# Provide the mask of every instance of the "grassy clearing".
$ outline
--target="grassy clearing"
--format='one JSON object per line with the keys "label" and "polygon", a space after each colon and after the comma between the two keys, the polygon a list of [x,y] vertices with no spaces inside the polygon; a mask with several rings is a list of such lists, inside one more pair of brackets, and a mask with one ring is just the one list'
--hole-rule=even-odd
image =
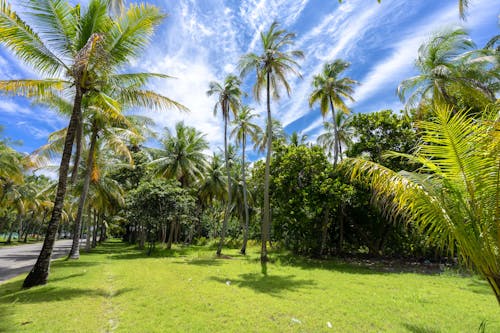
{"label": "grassy clearing", "polygon": [[256,247],[250,249],[250,257],[239,256],[237,249],[225,251],[232,259],[214,259],[214,250],[204,247],[177,248],[172,251],[159,251],[151,258],[134,248],[118,242],[110,242],[85,255],[78,261],[58,261],[53,264],[49,285],[20,291],[23,276],[0,285],[0,331],[11,332],[266,332],[375,332],[383,331],[406,332],[476,332],[482,322],[486,323],[486,332],[500,332],[500,310],[485,281],[451,274],[425,275],[410,273],[384,273],[349,264],[305,260],[273,253],[274,263],[268,265],[268,276],[262,276]]}

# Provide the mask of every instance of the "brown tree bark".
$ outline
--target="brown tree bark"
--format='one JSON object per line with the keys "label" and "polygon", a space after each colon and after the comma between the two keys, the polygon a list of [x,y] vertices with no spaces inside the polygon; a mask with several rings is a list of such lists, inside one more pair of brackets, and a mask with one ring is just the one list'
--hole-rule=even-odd
{"label": "brown tree bark", "polygon": [[74,222],[73,239],[72,246],[69,254],[67,259],[79,259],[80,255],[79,247],[80,241],[80,233],[82,221],[83,213],[87,196],[89,190],[90,180],[92,174],[93,168],[93,163],[98,131],[97,124],[94,119],[92,126],[91,138],[87,161],[86,170],[83,187],[80,196],[76,218]]}
{"label": "brown tree bark", "polygon": [[23,288],[30,288],[34,286],[46,284],[49,275],[50,263],[53,248],[59,225],[66,192],[67,180],[69,168],[69,164],[71,157],[77,122],[77,120],[81,112],[81,105],[83,94],[80,88],[77,85],[72,114],[70,120],[65,139],[63,152],[59,170],[59,178],[55,200],[51,218],[48,225],[47,230],[42,249],[36,263],[26,278],[23,283]]}

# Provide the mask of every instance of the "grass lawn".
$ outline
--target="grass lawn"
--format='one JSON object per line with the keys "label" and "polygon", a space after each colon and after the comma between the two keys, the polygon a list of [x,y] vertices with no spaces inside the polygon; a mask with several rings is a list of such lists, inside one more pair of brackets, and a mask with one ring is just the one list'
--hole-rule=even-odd
{"label": "grass lawn", "polygon": [[486,324],[486,332],[500,332],[500,308],[486,282],[478,279],[451,274],[429,275],[410,273],[385,273],[350,264],[304,260],[285,255],[273,254],[274,263],[268,264],[268,276],[262,276],[257,247],[251,248],[249,257],[238,255],[238,249],[224,251],[231,259],[214,259],[214,250],[204,247],[177,248],[172,251],[159,251],[151,258],[133,247],[117,242],[108,242],[76,261],[59,260],[52,265],[50,279],[48,285],[20,291],[23,275],[0,285],[0,332],[381,332],[477,332],[482,322]]}

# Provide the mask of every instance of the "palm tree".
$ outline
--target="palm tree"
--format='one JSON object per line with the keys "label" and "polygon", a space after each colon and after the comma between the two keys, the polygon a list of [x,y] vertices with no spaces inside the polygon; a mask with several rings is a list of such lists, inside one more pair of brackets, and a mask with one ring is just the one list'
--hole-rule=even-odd
{"label": "palm tree", "polygon": [[[271,122],[272,131],[271,140],[273,144],[277,142],[286,140],[287,135],[285,131],[281,122],[277,119],[272,118],[272,124]],[[256,140],[255,138],[254,143],[253,149],[258,151],[262,153],[266,150],[268,139],[267,131],[260,130],[257,134]],[[268,122],[266,118],[266,128],[267,130]]]}
{"label": "palm tree", "polygon": [[271,94],[275,100],[280,98],[280,89],[283,87],[289,96],[291,88],[286,78],[287,73],[290,73],[302,77],[298,71],[299,65],[295,59],[300,59],[304,56],[302,51],[298,50],[286,50],[285,48],[294,45],[295,34],[278,28],[278,22],[273,22],[267,32],[261,32],[262,54],[258,55],[254,53],[250,53],[245,55],[240,59],[239,66],[241,70],[241,75],[246,76],[250,71],[255,70],[256,76],[256,81],[253,87],[253,94],[257,101],[261,101],[261,91],[265,88],[266,93],[267,115],[267,147],[265,171],[264,202],[264,212],[262,228],[262,239],[261,262],[264,263],[268,261],[266,244],[268,240],[271,220],[270,213],[269,188],[270,178],[270,165],[272,149]]}
{"label": "palm tree", "polygon": [[232,111],[234,117],[235,116],[240,105],[241,97],[242,93],[240,89],[241,81],[240,79],[233,75],[228,75],[225,79],[223,84],[213,81],[209,83],[209,89],[207,93],[208,96],[217,95],[217,101],[214,107],[214,116],[220,107],[224,123],[224,150],[227,178],[227,188],[228,198],[226,205],[220,241],[216,252],[217,256],[221,255],[222,248],[224,241],[230,211],[231,199],[231,179],[227,146],[227,126],[230,119],[230,111]]}
{"label": "palm tree", "polygon": [[307,139],[308,138],[307,134],[304,134],[301,132],[294,131],[289,137],[289,142],[291,145],[296,147],[306,145]]}
{"label": "palm tree", "polygon": [[309,104],[311,108],[316,102],[320,102],[320,110],[323,117],[325,117],[330,107],[332,114],[332,121],[334,133],[334,165],[337,164],[340,150],[341,150],[336,118],[335,107],[349,115],[349,109],[345,103],[344,98],[354,102],[352,95],[354,91],[353,87],[357,82],[347,77],[340,78],[341,73],[348,68],[350,64],[340,59],[336,59],[331,63],[326,63],[323,68],[323,72],[313,77],[313,85],[314,89],[309,98]]}
{"label": "palm tree", "polygon": [[[57,6],[50,0],[32,1],[28,2],[30,21],[40,31],[39,35],[19,17],[5,0],[0,0],[0,32],[2,36],[1,42],[19,57],[47,78],[39,80],[18,80],[0,81],[0,90],[29,97],[52,95],[54,90],[64,90],[73,96],[72,111],[65,139],[59,171],[59,180],[53,209],[43,246],[36,264],[23,283],[23,287],[27,288],[46,283],[49,272],[50,260],[65,197],[68,171],[76,132],[80,125],[82,117],[81,108],[84,96],[91,95],[108,101],[108,96],[100,89],[108,81],[117,88],[126,82],[140,82],[150,77],[161,76],[147,73],[118,75],[114,74],[120,68],[132,57],[139,55],[147,44],[155,28],[164,18],[157,7],[146,5],[132,5],[120,18],[113,20],[106,14],[108,1],[100,0],[91,0],[86,10],[81,12],[80,6],[73,7],[66,2],[57,2]],[[124,94],[130,99],[135,99],[140,106],[146,95],[136,96],[125,90]],[[162,103],[166,101],[156,94],[156,99]]]}
{"label": "palm tree", "polygon": [[243,192],[243,197],[245,213],[245,220],[243,244],[240,251],[244,256],[246,253],[246,248],[248,239],[249,217],[249,213],[247,193],[246,172],[246,166],[245,161],[246,155],[245,151],[247,142],[248,135],[252,141],[256,142],[261,129],[258,125],[252,122],[253,119],[259,115],[252,113],[253,109],[248,106],[243,106],[233,122],[234,127],[231,133],[231,137],[235,137],[237,142],[242,146],[242,168],[241,172],[242,176]]}
{"label": "palm tree", "polygon": [[[418,51],[418,57],[415,64],[420,74],[400,82],[397,92],[401,100],[411,107],[426,100],[430,100],[456,106],[456,90],[464,93],[472,91],[479,93],[490,102],[496,101],[495,95],[490,86],[489,77],[483,74],[487,71],[485,62],[471,59],[470,55],[477,55],[477,52],[471,52],[475,45],[464,29],[457,29],[450,31],[445,31],[434,36],[427,42],[421,45]],[[409,97],[405,97],[409,91]]]}
{"label": "palm tree", "polygon": [[484,112],[480,120],[469,118],[465,112],[455,112],[452,108],[436,104],[434,108],[435,121],[420,121],[417,127],[421,129],[422,141],[414,156],[392,153],[393,155],[406,157],[422,165],[421,172],[417,173],[403,172],[397,173],[376,163],[361,159],[348,159],[344,163],[350,169],[351,177],[369,184],[375,191],[381,207],[389,216],[401,216],[407,221],[413,223],[432,240],[452,251],[456,248],[463,261],[478,270],[487,279],[500,305],[500,258],[498,254],[500,247],[500,151],[500,122],[498,106]]}
{"label": "palm tree", "polygon": [[203,177],[207,162],[205,152],[209,147],[204,135],[198,131],[193,127],[186,126],[183,122],[178,122],[175,127],[176,135],[172,135],[167,129],[166,136],[161,142],[163,146],[161,149],[151,149],[156,158],[150,163],[155,173],[159,176],[178,180],[182,187],[188,187]]}
{"label": "palm tree", "polygon": [[343,158],[342,145],[346,146],[350,146],[352,142],[353,130],[352,132],[351,123],[352,117],[348,116],[344,113],[336,113],[335,125],[329,122],[324,122],[324,128],[325,132],[319,135],[317,139],[318,144],[321,145],[331,159],[331,152],[335,151],[336,143],[335,129],[337,129],[339,143],[338,147],[340,160],[342,161]]}

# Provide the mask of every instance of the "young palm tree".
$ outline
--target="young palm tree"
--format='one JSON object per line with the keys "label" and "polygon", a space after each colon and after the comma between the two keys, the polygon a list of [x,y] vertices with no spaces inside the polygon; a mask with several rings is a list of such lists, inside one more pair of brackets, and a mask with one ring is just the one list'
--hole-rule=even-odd
{"label": "young palm tree", "polygon": [[320,110],[323,117],[325,117],[329,109],[332,111],[332,121],[334,132],[334,165],[338,163],[338,158],[341,147],[336,118],[335,107],[347,114],[350,112],[344,100],[344,98],[354,102],[352,95],[354,91],[353,87],[357,82],[347,77],[340,78],[341,73],[348,68],[350,64],[342,60],[338,59],[330,63],[326,63],[323,68],[323,72],[313,77],[313,85],[314,89],[309,98],[309,104],[311,108],[316,102],[320,102]]}
{"label": "young palm tree", "polygon": [[[282,124],[278,119],[273,118],[271,126],[272,128],[271,142],[273,143],[286,140],[287,136]],[[267,130],[265,131],[260,130],[257,134],[256,141],[255,139],[253,149],[258,151],[262,153],[266,150],[268,139]],[[268,125],[266,120],[266,130]]]}
{"label": "young palm tree", "polygon": [[231,197],[231,180],[227,144],[227,127],[230,120],[230,111],[232,111],[234,117],[235,116],[240,105],[242,92],[240,91],[241,80],[233,75],[228,75],[225,79],[223,84],[213,81],[209,83],[209,89],[207,92],[207,96],[217,95],[217,101],[214,107],[214,116],[220,107],[224,123],[224,152],[227,177],[227,188],[228,198],[226,205],[220,240],[216,253],[219,257],[221,254],[230,213]]}
{"label": "young palm tree", "polygon": [[278,22],[273,22],[267,32],[261,32],[262,52],[261,56],[251,52],[243,56],[240,60],[239,65],[242,77],[246,75],[254,69],[256,73],[256,81],[253,87],[253,92],[257,101],[261,101],[261,91],[265,89],[266,93],[267,115],[267,147],[265,171],[264,202],[264,206],[262,230],[262,239],[261,262],[264,263],[268,261],[266,244],[268,240],[271,220],[270,211],[269,191],[270,175],[270,165],[272,148],[271,95],[276,99],[280,99],[280,89],[283,87],[289,96],[291,88],[285,76],[290,73],[302,77],[298,71],[299,65],[295,59],[299,59],[303,58],[303,52],[299,50],[286,50],[286,48],[294,44],[295,34],[278,28]]}
{"label": "young palm tree", "polygon": [[398,173],[373,162],[361,159],[347,159],[344,163],[350,169],[351,177],[359,179],[370,185],[376,192],[383,210],[390,216],[398,215],[413,223],[433,240],[453,251],[455,247],[463,261],[478,270],[487,280],[500,304],[500,231],[500,131],[500,122],[498,106],[491,112],[485,111],[481,120],[468,118],[466,112],[455,112],[452,107],[434,106],[435,118],[433,122],[421,121],[418,125],[422,135],[422,141],[414,156],[394,153],[392,155],[407,157],[411,160],[423,165],[419,173],[402,172]]}
{"label": "young palm tree", "polygon": [[204,152],[209,147],[204,135],[192,127],[187,126],[182,122],[178,122],[175,128],[176,132],[174,136],[167,130],[165,139],[161,141],[163,147],[159,149],[151,149],[155,156],[155,159],[149,163],[157,175],[167,178],[179,180],[182,187],[189,187],[203,177],[207,164],[207,158]]}
{"label": "young palm tree", "polygon": [[[59,180],[51,218],[39,258],[24,282],[23,287],[27,288],[46,283],[49,272],[50,260],[65,197],[68,171],[76,132],[80,125],[82,117],[81,112],[82,101],[85,95],[93,95],[104,100],[109,98],[101,90],[102,85],[108,82],[119,88],[122,83],[131,81],[140,82],[155,75],[151,74],[114,75],[131,57],[140,55],[150,38],[155,28],[164,18],[157,7],[146,5],[131,5],[125,14],[113,21],[107,14],[108,1],[100,0],[91,0],[85,10],[81,10],[79,6],[73,7],[65,1],[35,0],[27,1],[29,20],[41,33],[37,33],[19,17],[5,0],[0,0],[0,33],[2,37],[0,42],[10,49],[21,59],[38,71],[46,79],[36,80],[18,80],[0,81],[0,90],[29,97],[48,96],[55,90],[64,90],[73,96],[72,110],[64,145],[59,171]],[[129,98],[135,98],[141,105],[144,96],[136,96],[126,93]],[[162,103],[166,101],[161,98],[156,98]]]}
{"label": "young palm tree", "polygon": [[[344,113],[336,113],[335,125],[329,122],[324,122],[324,128],[325,132],[319,135],[317,139],[318,144],[321,145],[331,159],[331,152],[335,151],[336,143],[336,137],[335,133],[338,133],[339,146],[336,147],[339,149],[339,155],[341,162],[343,158],[342,145],[348,146],[352,143],[352,139],[353,133],[351,126],[351,116],[348,116]],[[337,129],[337,132],[334,130]]]}
{"label": "young palm tree", "polygon": [[246,166],[245,161],[246,155],[245,151],[248,137],[253,141],[256,142],[261,129],[258,125],[251,121],[256,117],[258,117],[249,106],[243,106],[233,122],[234,127],[231,133],[231,137],[235,137],[237,142],[242,146],[242,171],[243,196],[245,215],[245,222],[243,244],[240,251],[244,256],[246,253],[246,248],[248,239],[249,217],[249,213],[247,193],[246,174]]}
{"label": "young palm tree", "polygon": [[[415,64],[420,74],[400,82],[397,92],[402,102],[406,102],[408,107],[412,107],[426,100],[430,100],[456,106],[456,97],[454,92],[458,90],[462,93],[473,91],[480,93],[488,102],[496,101],[495,95],[490,87],[490,83],[484,74],[487,70],[485,62],[472,60],[468,55],[475,54],[470,52],[475,46],[465,30],[461,29],[446,31],[433,36],[428,42],[421,45],[418,51],[418,57]],[[410,93],[409,98],[405,96]]]}

